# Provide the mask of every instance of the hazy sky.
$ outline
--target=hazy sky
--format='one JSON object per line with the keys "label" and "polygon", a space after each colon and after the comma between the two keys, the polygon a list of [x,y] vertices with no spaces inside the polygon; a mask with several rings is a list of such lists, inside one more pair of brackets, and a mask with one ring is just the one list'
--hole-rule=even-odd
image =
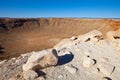
{"label": "hazy sky", "polygon": [[85,17],[102,18],[120,18],[120,0],[0,0],[0,17],[31,17],[35,18],[38,17],[69,17]]}

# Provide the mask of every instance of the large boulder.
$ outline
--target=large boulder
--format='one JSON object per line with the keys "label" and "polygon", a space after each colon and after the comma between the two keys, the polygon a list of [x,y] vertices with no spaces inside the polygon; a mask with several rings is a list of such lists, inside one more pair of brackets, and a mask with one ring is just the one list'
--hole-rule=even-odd
{"label": "large boulder", "polygon": [[26,64],[23,65],[23,69],[24,71],[31,70],[41,69],[47,67],[52,66],[57,64],[58,60],[57,53],[55,49],[47,49],[49,50],[45,50],[38,52],[33,53],[28,60]]}

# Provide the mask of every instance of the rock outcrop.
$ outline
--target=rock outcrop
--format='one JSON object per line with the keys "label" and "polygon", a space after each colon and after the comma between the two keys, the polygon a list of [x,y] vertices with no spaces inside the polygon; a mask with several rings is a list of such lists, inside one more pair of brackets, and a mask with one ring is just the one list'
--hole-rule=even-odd
{"label": "rock outcrop", "polygon": [[33,70],[45,68],[51,66],[56,65],[58,60],[57,55],[57,53],[55,49],[47,49],[49,50],[45,50],[38,52],[33,53],[30,57],[25,65],[23,65],[23,70],[25,71],[29,70]]}
{"label": "rock outcrop", "polygon": [[[103,38],[102,33],[99,31],[94,30],[90,32],[83,35],[75,36],[74,36],[69,39],[69,38],[61,40],[61,42],[57,44],[52,48],[54,49],[47,49],[42,51],[34,52],[30,53],[32,54],[25,54],[20,56],[20,57],[7,60],[0,62],[0,71],[1,69],[0,76],[1,80],[3,79],[4,80],[12,79],[17,80],[49,80],[119,80],[120,68],[120,63],[119,65],[120,60],[120,56],[118,56],[118,52],[120,48],[120,40],[119,38],[115,39],[114,36],[115,31],[111,35],[111,31],[107,33],[107,38]],[[9,74],[5,75],[8,71],[10,75],[9,76],[7,75]],[[14,73],[12,73],[12,76],[10,71],[14,71]],[[17,68],[15,66],[20,66],[20,68]],[[11,66],[10,65],[8,66],[7,64],[11,64]],[[16,69],[20,69],[16,71],[15,73]],[[118,34],[117,37],[119,37]]]}

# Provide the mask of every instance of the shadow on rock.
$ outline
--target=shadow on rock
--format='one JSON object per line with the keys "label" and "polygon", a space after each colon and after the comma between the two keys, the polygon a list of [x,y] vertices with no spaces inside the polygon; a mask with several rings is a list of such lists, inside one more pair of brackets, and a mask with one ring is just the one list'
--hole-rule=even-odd
{"label": "shadow on rock", "polygon": [[46,78],[46,73],[42,71],[40,71],[39,69],[35,71],[38,75],[38,77],[44,76],[42,77]]}
{"label": "shadow on rock", "polygon": [[71,62],[74,57],[74,55],[72,54],[66,54],[62,56],[59,56],[58,59],[59,59],[57,65],[63,65],[70,62],[70,60]]}

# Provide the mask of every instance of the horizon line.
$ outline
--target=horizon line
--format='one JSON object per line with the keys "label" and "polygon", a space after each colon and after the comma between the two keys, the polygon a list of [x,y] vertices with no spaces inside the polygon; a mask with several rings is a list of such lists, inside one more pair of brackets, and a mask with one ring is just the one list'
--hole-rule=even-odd
{"label": "horizon line", "polygon": [[3,19],[7,18],[12,19],[23,19],[24,18],[29,19],[33,19],[36,18],[34,19],[45,18],[70,18],[83,19],[81,18],[88,19],[120,19],[120,18],[112,17],[0,17],[0,20],[2,18]]}

